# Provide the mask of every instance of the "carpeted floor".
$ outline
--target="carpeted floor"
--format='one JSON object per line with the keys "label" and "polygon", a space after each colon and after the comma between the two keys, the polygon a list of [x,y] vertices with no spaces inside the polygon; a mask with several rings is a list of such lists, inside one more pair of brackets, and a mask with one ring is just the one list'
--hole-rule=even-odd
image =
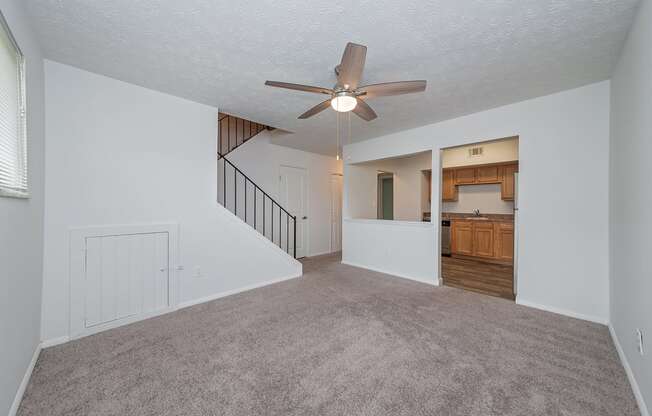
{"label": "carpeted floor", "polygon": [[22,415],[364,415],[592,415],[639,415],[636,403],[606,327],[524,307],[505,300],[445,287],[439,288],[339,264],[335,256],[327,256],[305,261],[305,277],[239,294],[44,350],[40,357],[18,413]]}

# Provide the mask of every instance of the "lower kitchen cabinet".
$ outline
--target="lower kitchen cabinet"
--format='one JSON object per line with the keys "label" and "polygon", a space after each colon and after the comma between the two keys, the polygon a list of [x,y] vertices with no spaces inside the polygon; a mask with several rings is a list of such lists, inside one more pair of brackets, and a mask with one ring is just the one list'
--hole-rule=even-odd
{"label": "lower kitchen cabinet", "polygon": [[513,223],[499,222],[494,224],[495,240],[495,258],[501,261],[512,262],[514,255],[514,227]]}
{"label": "lower kitchen cabinet", "polygon": [[455,253],[463,255],[473,255],[473,221],[463,221],[453,220],[451,227],[451,253]]}
{"label": "lower kitchen cabinet", "polygon": [[510,263],[513,261],[514,249],[514,228],[513,223],[504,221],[480,220],[459,220],[453,219],[451,222],[451,254],[455,255],[476,257],[491,261],[503,263]]}
{"label": "lower kitchen cabinet", "polygon": [[494,226],[493,222],[476,221],[473,225],[473,255],[479,257],[485,257],[490,258],[494,257]]}

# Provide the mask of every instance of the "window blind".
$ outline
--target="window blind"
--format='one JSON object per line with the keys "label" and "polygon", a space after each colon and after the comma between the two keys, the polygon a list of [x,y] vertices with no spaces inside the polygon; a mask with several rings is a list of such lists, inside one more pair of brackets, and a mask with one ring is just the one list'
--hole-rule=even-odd
{"label": "window blind", "polygon": [[24,197],[28,196],[26,140],[24,74],[23,57],[2,16],[0,14],[0,196],[7,196]]}

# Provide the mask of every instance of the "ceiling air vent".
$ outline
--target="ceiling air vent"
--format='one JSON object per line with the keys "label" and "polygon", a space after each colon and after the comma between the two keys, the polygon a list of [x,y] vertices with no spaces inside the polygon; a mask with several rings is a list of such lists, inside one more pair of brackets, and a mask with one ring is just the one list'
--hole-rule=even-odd
{"label": "ceiling air vent", "polygon": [[468,149],[469,155],[469,157],[479,157],[483,155],[483,147],[474,147]]}

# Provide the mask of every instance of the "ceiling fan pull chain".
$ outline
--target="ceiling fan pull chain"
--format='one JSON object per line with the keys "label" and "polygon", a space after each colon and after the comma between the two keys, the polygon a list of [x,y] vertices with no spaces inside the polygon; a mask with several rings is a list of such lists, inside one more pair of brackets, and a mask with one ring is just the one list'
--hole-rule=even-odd
{"label": "ceiling fan pull chain", "polygon": [[351,130],[351,112],[348,112],[348,131],[349,135],[347,144],[351,144],[352,143]]}
{"label": "ceiling fan pull chain", "polygon": [[336,110],[336,130],[337,128],[336,137],[336,160],[339,160],[339,155],[340,149],[339,151],[340,143],[340,112]]}

